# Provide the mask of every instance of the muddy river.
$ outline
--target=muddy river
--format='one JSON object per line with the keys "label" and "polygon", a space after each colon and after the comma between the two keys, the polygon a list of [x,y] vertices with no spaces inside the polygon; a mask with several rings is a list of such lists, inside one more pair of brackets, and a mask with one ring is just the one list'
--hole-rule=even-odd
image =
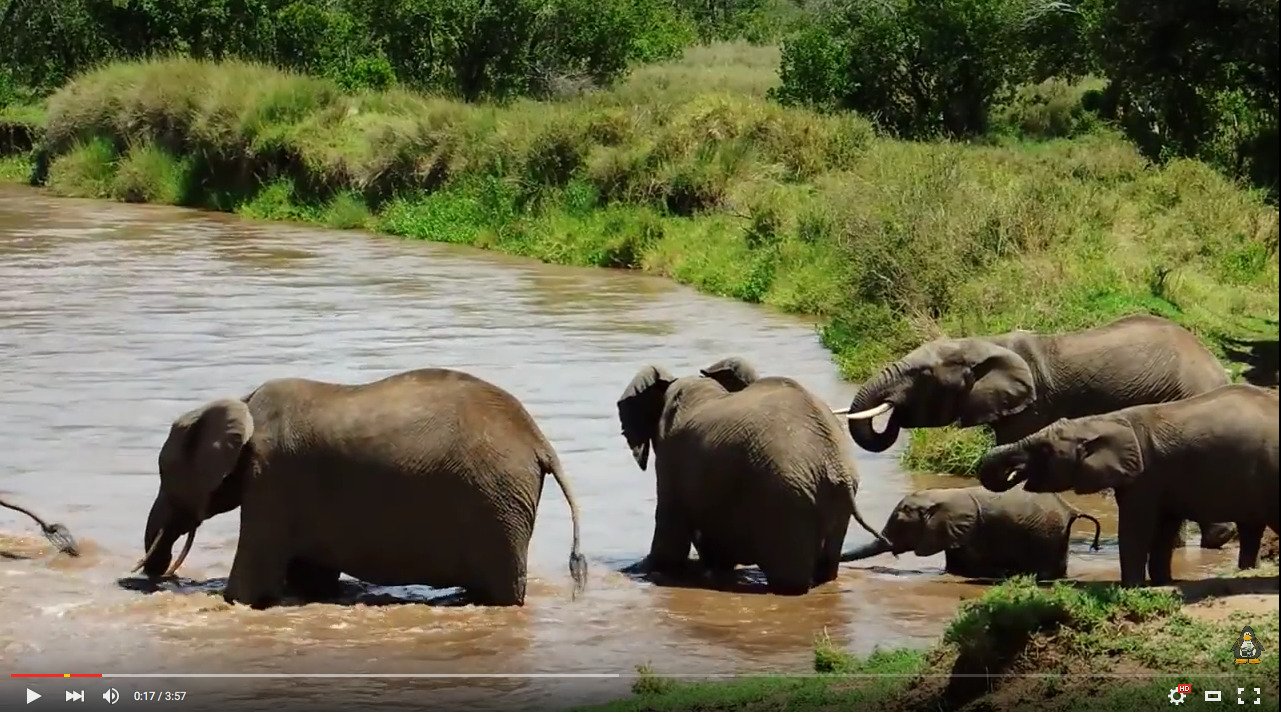
{"label": "muddy river", "polygon": [[[848,650],[867,652],[878,646],[927,645],[939,635],[959,602],[982,589],[941,575],[942,558],[884,557],[846,565],[839,579],[801,598],[672,588],[631,580],[616,571],[644,556],[652,533],[653,474],[639,471],[618,431],[614,402],[639,366],[653,362],[682,373],[735,353],[751,358],[762,372],[791,375],[836,405],[846,405],[854,387],[840,380],[811,323],[740,303],[707,297],[659,279],[616,271],[554,267],[465,249],[307,227],[265,224],[171,208],[51,199],[25,188],[5,188],[0,193],[0,483],[5,495],[70,528],[86,550],[79,560],[53,554],[29,519],[0,509],[0,659],[8,672],[83,673],[259,674],[266,677],[229,679],[5,680],[3,704],[15,704],[27,687],[44,696],[34,704],[64,705],[64,689],[82,690],[93,706],[110,687],[131,701],[135,691],[186,691],[180,709],[214,708],[270,694],[281,709],[330,700],[392,709],[451,703],[474,709],[548,708],[624,695],[639,664],[649,663],[657,672],[705,674],[811,670],[813,640],[824,631]],[[586,596],[572,603],[566,562],[571,531],[567,505],[554,483],[546,486],[531,547],[528,605],[506,609],[435,605],[448,591],[360,588],[351,602],[254,611],[225,605],[218,594],[234,553],[238,520],[234,511],[206,523],[182,572],[188,579],[157,593],[140,592],[120,583],[141,552],[144,520],[157,486],[156,455],[174,416],[208,399],[243,393],[265,379],[293,375],[359,383],[423,365],[461,368],[500,384],[522,399],[558,450],[578,496],[591,578]],[[879,455],[859,451],[861,510],[877,526],[900,497],[913,489],[963,483],[898,471],[898,447]],[[1077,504],[1105,521],[1104,551],[1088,552],[1089,523],[1078,521],[1072,575],[1116,579],[1115,506],[1101,499],[1077,498]],[[620,674],[618,678],[281,678],[273,674],[391,673]],[[1178,575],[1191,576],[1232,560],[1235,551],[1209,552],[1190,547],[1177,554]],[[869,539],[852,523],[848,545]]]}

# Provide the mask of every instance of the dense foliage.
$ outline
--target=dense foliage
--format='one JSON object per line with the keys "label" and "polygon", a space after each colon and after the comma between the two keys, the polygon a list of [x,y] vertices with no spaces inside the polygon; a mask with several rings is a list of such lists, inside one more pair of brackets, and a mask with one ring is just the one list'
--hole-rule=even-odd
{"label": "dense foliage", "polygon": [[989,133],[993,111],[1021,87],[1053,77],[1071,79],[1094,73],[1107,78],[1106,89],[1081,96],[1088,111],[1118,122],[1149,158],[1186,156],[1206,159],[1231,174],[1277,190],[1278,61],[1278,0],[1014,0],[856,0],[827,7],[814,22],[785,41],[776,98],[783,102],[829,110],[848,109],[876,118],[882,126],[906,138],[967,137]]}
{"label": "dense foliage", "polygon": [[606,84],[621,76],[632,63],[670,58],[693,40],[693,29],[672,3],[665,0],[3,0],[5,28],[14,28],[0,52],[0,64],[18,85],[52,89],[82,71],[108,61],[174,53],[207,59],[246,58],[334,79],[344,86],[382,88],[395,81],[420,89],[455,93],[468,100],[553,93],[560,85],[580,83]]}
{"label": "dense foliage", "polygon": [[986,133],[991,107],[1008,96],[1017,85],[1044,78],[1035,75],[1041,68],[1032,40],[1044,34],[1039,24],[1051,22],[1055,14],[1069,10],[1064,4],[1045,0],[866,0],[833,6],[785,45],[781,69],[782,84],[774,95],[784,103],[809,105],[829,109],[850,109],[877,118],[881,125],[905,137],[922,138],[940,135],[968,136]]}
{"label": "dense foliage", "polygon": [[1230,172],[1276,190],[1278,146],[1278,0],[1188,0],[1173,3],[1156,0],[1113,0],[1098,16],[1097,46],[1100,63],[1112,83],[1112,101],[1129,137],[1149,156],[1177,155],[1203,158]]}

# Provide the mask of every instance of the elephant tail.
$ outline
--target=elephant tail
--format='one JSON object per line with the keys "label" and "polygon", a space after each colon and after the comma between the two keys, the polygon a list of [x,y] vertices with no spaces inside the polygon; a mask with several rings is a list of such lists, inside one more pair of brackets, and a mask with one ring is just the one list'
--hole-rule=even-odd
{"label": "elephant tail", "polygon": [[892,548],[889,543],[882,539],[878,539],[842,553],[840,559],[841,562],[846,562],[855,561],[891,552]]}
{"label": "elephant tail", "polygon": [[570,509],[572,525],[572,543],[569,561],[570,574],[574,582],[572,598],[576,599],[585,590],[587,574],[587,562],[580,550],[580,524],[579,509],[571,488],[563,471],[558,456],[550,450],[540,458],[540,466],[544,474],[551,474],[560,488]]}
{"label": "elephant tail", "polygon": [[1068,522],[1068,529],[1070,529],[1074,522],[1078,519],[1086,519],[1092,522],[1096,529],[1094,538],[1091,549],[1097,552],[1100,548],[1100,544],[1101,526],[1099,520],[1091,515],[1080,511],[1074,511]]}
{"label": "elephant tail", "polygon": [[856,484],[852,479],[848,486],[847,491],[852,514],[857,523],[859,524],[878,541],[883,543],[886,547],[892,547],[891,543],[886,539],[880,531],[869,525],[863,517],[857,505],[856,496]]}

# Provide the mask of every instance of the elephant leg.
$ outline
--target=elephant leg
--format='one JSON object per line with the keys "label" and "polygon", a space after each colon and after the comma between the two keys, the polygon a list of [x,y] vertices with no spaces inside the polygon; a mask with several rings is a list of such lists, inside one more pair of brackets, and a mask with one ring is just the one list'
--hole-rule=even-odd
{"label": "elephant leg", "polygon": [[1156,512],[1151,508],[1131,501],[1131,497],[1118,493],[1116,497],[1118,505],[1118,529],[1120,569],[1120,581],[1122,586],[1131,587],[1142,586],[1146,579],[1146,565],[1148,561],[1156,526]]}
{"label": "elephant leg", "polygon": [[1153,585],[1163,586],[1173,583],[1172,568],[1173,553],[1185,520],[1180,517],[1164,513],[1158,520],[1152,538],[1152,542],[1149,549],[1147,567],[1150,580]]}
{"label": "elephant leg", "polygon": [[718,589],[731,587],[735,582],[736,561],[724,551],[700,532],[696,532],[693,538],[693,545],[698,555],[698,561],[703,573],[708,576],[713,587]]}
{"label": "elephant leg", "polygon": [[[758,566],[764,574],[770,591],[777,595],[802,595],[808,592],[812,586],[818,561],[819,537],[812,522],[804,517],[793,517],[794,521],[772,528],[770,534],[771,541],[759,547]],[[836,557],[839,563],[839,550]]]}
{"label": "elephant leg", "polygon": [[1238,563],[1238,568],[1242,570],[1257,568],[1263,533],[1266,525],[1237,523],[1237,529],[1239,542]]}
{"label": "elephant leg", "polygon": [[337,597],[341,591],[340,578],[341,574],[339,570],[294,557],[287,566],[285,587],[286,591],[307,600],[328,600]]}
{"label": "elephant leg", "polygon": [[265,550],[242,538],[238,546],[223,595],[225,601],[232,604],[241,603],[256,609],[268,608],[280,602],[285,592],[286,571],[289,557],[274,547],[269,547]]}
{"label": "elephant leg", "polygon": [[834,580],[838,577],[841,563],[842,547],[848,527],[848,518],[844,527],[836,527],[828,532],[820,547],[820,553],[816,562],[813,579],[814,585],[821,585]]}
{"label": "elephant leg", "polygon": [[527,578],[526,557],[523,552],[512,551],[487,557],[479,564],[484,570],[474,577],[475,581],[463,587],[474,604],[485,606],[523,606],[526,598]]}
{"label": "elephant leg", "polygon": [[261,501],[255,508],[242,507],[238,543],[223,597],[227,603],[242,603],[258,609],[270,607],[280,602],[285,592],[286,574],[291,555],[288,550],[287,527],[289,523],[285,517],[276,515],[277,509]]}
{"label": "elephant leg", "polygon": [[694,528],[678,503],[660,495],[655,512],[655,526],[649,552],[642,567],[649,572],[671,574],[681,573],[687,571],[690,551],[694,536]]}

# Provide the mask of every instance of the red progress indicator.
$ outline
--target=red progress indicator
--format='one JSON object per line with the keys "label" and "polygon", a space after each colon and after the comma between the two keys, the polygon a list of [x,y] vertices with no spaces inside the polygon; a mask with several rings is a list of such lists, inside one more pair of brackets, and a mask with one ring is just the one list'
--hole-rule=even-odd
{"label": "red progress indicator", "polygon": [[88,678],[101,678],[103,674],[50,674],[28,673],[12,673],[10,677],[24,677],[47,678],[63,678],[67,677]]}

